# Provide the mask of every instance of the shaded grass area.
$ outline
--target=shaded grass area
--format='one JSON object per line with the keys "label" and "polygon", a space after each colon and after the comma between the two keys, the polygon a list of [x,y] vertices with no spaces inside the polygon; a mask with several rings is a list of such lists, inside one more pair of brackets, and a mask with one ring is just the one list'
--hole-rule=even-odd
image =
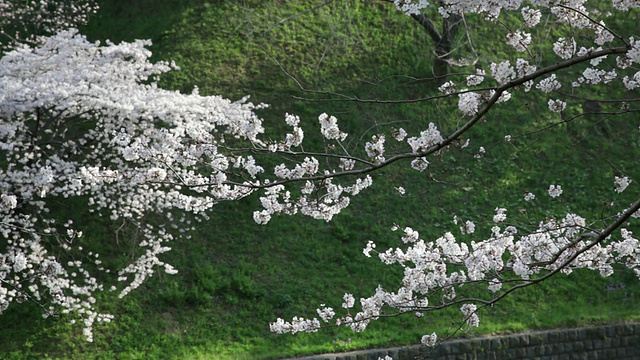
{"label": "shaded grass area", "polygon": [[[354,199],[350,207],[328,224],[298,216],[276,218],[266,226],[257,226],[250,215],[259,205],[255,197],[216,206],[208,219],[198,223],[191,238],[176,243],[164,259],[181,271],[175,276],[159,274],[122,300],[109,293],[101,296],[102,310],[118,315],[112,324],[96,327],[95,343],[84,343],[78,327],[72,327],[63,319],[42,319],[34,305],[14,306],[7,311],[0,326],[0,354],[7,358],[70,358],[272,359],[305,354],[414,343],[423,335],[435,331],[443,337],[457,329],[461,317],[457,308],[421,317],[392,317],[372,324],[364,334],[332,327],[316,333],[279,336],[268,332],[268,323],[279,317],[312,316],[321,302],[338,309],[344,292],[353,292],[356,298],[370,296],[378,284],[393,289],[402,273],[360,253],[367,241],[375,240],[380,250],[400,245],[399,235],[388,230],[395,224],[419,229],[424,239],[434,239],[453,229],[452,216],[473,220],[481,227],[478,236],[489,231],[494,207],[509,207],[514,221],[563,214],[570,209],[596,218],[617,211],[609,205],[613,176],[622,173],[637,178],[638,141],[627,134],[637,131],[637,119],[620,117],[599,123],[588,115],[569,123],[556,124],[560,119],[543,110],[546,102],[529,95],[501,105],[479,126],[469,133],[470,147],[451,151],[433,159],[429,172],[417,173],[400,163],[373,175],[375,186]],[[346,101],[326,93],[302,92],[292,76],[305,88],[367,98],[399,99],[424,97],[435,87],[429,80],[431,47],[427,36],[414,22],[389,7],[374,1],[351,2],[339,1],[303,14],[321,1],[139,1],[128,3],[105,0],[100,14],[85,31],[91,38],[117,41],[151,37],[155,59],[173,59],[183,70],[165,75],[162,86],[188,92],[197,84],[202,94],[220,94],[235,99],[251,93],[253,101],[272,104],[260,113],[267,126],[282,131],[285,112],[300,114],[312,149],[324,150],[324,142],[311,134],[319,128],[315,120],[322,111],[339,117],[342,130],[351,133],[344,146],[356,152],[372,134],[401,126],[415,133],[431,122],[448,131],[458,125],[454,102],[377,105]],[[528,288],[482,312],[479,333],[492,333],[637,318],[639,290],[636,277],[626,273],[609,278],[582,271]],[[117,224],[95,219],[85,224],[85,246],[113,261],[131,253],[125,242],[114,242],[112,230]],[[487,38],[474,45],[480,54],[501,54],[489,29],[476,29]],[[89,211],[79,203],[60,202],[59,209],[80,224]],[[549,184],[561,184],[566,192],[555,202],[543,193]],[[521,196],[529,190],[539,196],[533,204],[524,203]],[[488,150],[482,158],[473,158],[481,145]],[[629,199],[623,193],[614,200],[621,205]],[[402,197],[393,189],[399,185],[408,190]],[[575,104],[567,112],[580,113],[580,106]],[[504,142],[504,135],[512,135],[512,142]]]}

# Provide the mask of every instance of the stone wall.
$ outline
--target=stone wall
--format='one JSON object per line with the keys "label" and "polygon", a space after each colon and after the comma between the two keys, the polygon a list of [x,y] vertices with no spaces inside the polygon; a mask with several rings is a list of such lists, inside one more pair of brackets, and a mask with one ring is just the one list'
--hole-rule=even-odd
{"label": "stone wall", "polygon": [[429,349],[423,346],[415,346],[357,351],[345,353],[326,354],[297,358],[295,360],[377,360],[381,357],[390,356],[395,360],[410,360],[418,358],[432,360],[497,360],[510,359],[556,360],[635,360],[640,359],[640,322],[638,323],[626,323],[565,329],[544,330],[511,335],[491,336],[446,341],[434,349]]}

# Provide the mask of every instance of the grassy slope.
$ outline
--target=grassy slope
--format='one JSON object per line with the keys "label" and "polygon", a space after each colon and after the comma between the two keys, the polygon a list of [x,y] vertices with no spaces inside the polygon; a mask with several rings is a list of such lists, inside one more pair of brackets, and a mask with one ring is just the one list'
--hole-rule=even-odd
{"label": "grassy slope", "polygon": [[[176,244],[167,259],[181,271],[177,276],[158,275],[142,288],[120,302],[105,296],[105,309],[118,315],[114,323],[98,328],[95,344],[82,343],[77,330],[60,321],[41,320],[32,307],[13,307],[4,316],[0,331],[0,350],[9,357],[27,358],[44,354],[64,358],[211,358],[232,359],[277,358],[299,354],[416,342],[423,333],[449,331],[455,310],[419,319],[397,318],[373,324],[368,332],[356,334],[344,329],[330,329],[312,335],[278,336],[268,333],[268,321],[308,314],[323,301],[338,308],[343,292],[354,290],[356,297],[368,296],[379,283],[392,286],[400,274],[362,256],[360,249],[369,240],[376,240],[380,248],[398,245],[398,237],[388,230],[394,223],[415,227],[426,238],[437,237],[450,228],[453,214],[485,225],[495,206],[521,207],[534,214],[563,213],[569,205],[596,216],[605,209],[599,200],[608,198],[615,167],[633,177],[639,143],[625,140],[624,134],[638,126],[627,119],[614,119],[604,129],[584,121],[556,127],[542,136],[533,135],[516,137],[515,148],[501,140],[507,133],[515,137],[556,120],[522,98],[501,106],[482,127],[470,134],[472,146],[462,152],[451,153],[433,161],[430,175],[410,172],[405,164],[374,175],[376,186],[354,200],[351,207],[329,224],[300,217],[276,218],[267,227],[253,224],[250,213],[257,207],[255,198],[216,207],[209,220],[199,225],[192,239]],[[396,126],[417,130],[430,120],[447,129],[456,124],[448,103],[389,106],[330,101],[298,101],[290,96],[325,97],[300,92],[295,83],[283,73],[276,61],[309,88],[343,92],[361,97],[406,98],[426,96],[429,84],[397,75],[428,76],[430,50],[426,35],[407,18],[376,2],[337,2],[331,6],[279,22],[313,5],[305,1],[246,1],[205,3],[201,1],[140,1],[126,5],[114,0],[104,3],[101,15],[87,31],[94,38],[119,40],[153,38],[156,59],[174,59],[184,70],[165,76],[163,85],[188,92],[196,84],[204,94],[221,94],[235,99],[251,93],[254,101],[273,105],[261,113],[268,125],[279,127],[286,111],[300,114],[306,129],[315,129],[314,119],[323,111],[340,117],[342,130],[352,133],[346,146],[355,150],[370,134]],[[624,275],[607,279],[583,272],[523,291],[484,313],[478,333],[499,332],[629,318],[638,312],[638,290],[633,277]],[[93,222],[85,242],[103,253],[127,251],[110,240],[108,223]],[[498,52],[490,29],[480,28],[484,40],[473,45],[482,53]],[[542,191],[551,183],[564,185],[563,202],[550,202]],[[523,204],[521,197],[526,190],[538,194],[537,206]],[[481,144],[489,150],[485,159],[473,160],[473,154]],[[408,195],[398,196],[392,186],[405,186]],[[84,209],[78,205],[72,215],[82,218]],[[625,284],[624,288],[606,291],[607,286]]]}

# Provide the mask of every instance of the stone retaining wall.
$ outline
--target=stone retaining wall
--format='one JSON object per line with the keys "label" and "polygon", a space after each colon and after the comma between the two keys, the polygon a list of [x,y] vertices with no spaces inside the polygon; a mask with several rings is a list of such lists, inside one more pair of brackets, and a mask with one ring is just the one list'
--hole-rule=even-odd
{"label": "stone retaining wall", "polygon": [[497,360],[510,359],[556,360],[635,360],[640,359],[640,322],[554,330],[536,331],[518,334],[495,336],[485,336],[481,337],[446,341],[434,349],[429,349],[423,346],[415,346],[357,351],[345,353],[326,354],[297,358],[295,360],[377,360],[381,357],[390,356],[395,360],[412,360],[416,358],[432,360]]}

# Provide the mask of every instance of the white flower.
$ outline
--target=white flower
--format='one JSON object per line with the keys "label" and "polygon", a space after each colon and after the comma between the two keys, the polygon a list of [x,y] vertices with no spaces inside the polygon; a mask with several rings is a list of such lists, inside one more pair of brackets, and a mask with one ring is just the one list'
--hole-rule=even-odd
{"label": "white flower", "polygon": [[399,128],[398,130],[393,133],[393,136],[396,141],[402,141],[406,138],[407,134],[407,133],[403,128]]}
{"label": "white flower", "polygon": [[294,334],[298,332],[316,332],[320,327],[320,322],[316,319],[307,319],[296,317],[294,317],[291,323],[287,322],[280,318],[277,319],[275,323],[270,323],[270,331],[276,333],[280,334],[289,333]]}
{"label": "white flower", "polygon": [[493,63],[490,64],[490,68],[492,75],[499,84],[504,84],[516,77],[516,73],[513,67],[509,61],[504,61],[497,64]]}
{"label": "white flower", "polygon": [[337,124],[337,120],[334,116],[330,116],[324,113],[319,116],[318,120],[321,126],[321,132],[324,137],[329,140],[333,139],[335,140],[344,141],[349,134],[344,133],[340,131]]}
{"label": "white flower", "polygon": [[147,178],[149,181],[153,181],[160,182],[166,179],[167,174],[166,170],[156,167],[154,167],[147,170]]}
{"label": "white flower", "polygon": [[342,303],[342,307],[346,309],[349,309],[353,307],[355,303],[355,299],[353,295],[348,293],[345,293],[343,297],[344,302]]}
{"label": "white flower", "polygon": [[404,234],[402,238],[401,238],[404,243],[414,243],[419,240],[419,232],[409,227],[405,227],[403,230]]}
{"label": "white flower", "polygon": [[465,304],[461,306],[461,311],[466,318],[466,321],[468,325],[474,327],[478,327],[479,325],[479,319],[476,313],[477,308],[476,305],[472,304]]}
{"label": "white flower", "polygon": [[640,86],[640,71],[638,71],[632,76],[634,77],[624,76],[622,80],[625,86],[628,90],[633,90]]}
{"label": "white flower", "polygon": [[525,7],[521,9],[521,11],[524,21],[523,26],[526,27],[530,28],[535,26],[540,22],[541,16],[541,11],[537,9],[530,9],[529,7]]}
{"label": "white flower", "polygon": [[425,157],[422,157],[412,160],[411,165],[412,168],[421,172],[422,172],[428,168],[429,163],[426,159]]}
{"label": "white flower", "polygon": [[456,84],[451,81],[447,81],[438,88],[439,91],[445,94],[451,94],[456,92],[455,85]]}
{"label": "white flower", "polygon": [[522,52],[526,51],[532,40],[530,33],[524,32],[517,30],[516,32],[507,34],[507,44],[515,48],[517,51]]}
{"label": "white flower", "polygon": [[497,223],[502,222],[507,218],[506,213],[507,209],[505,208],[497,208],[495,209],[496,213],[493,218],[493,221]]}
{"label": "white flower", "polygon": [[552,198],[559,197],[562,193],[563,191],[560,185],[550,185],[549,190],[548,188],[548,193]]}
{"label": "white flower", "polygon": [[285,121],[287,125],[294,127],[299,125],[300,120],[299,116],[295,115],[292,115],[288,113],[286,113],[285,116]]}
{"label": "white flower", "polygon": [[296,147],[301,145],[304,139],[304,134],[303,129],[297,126],[294,126],[292,133],[287,134],[285,139],[284,146],[286,149],[290,149],[292,147]]}
{"label": "white flower", "polygon": [[339,167],[344,171],[352,170],[355,167],[356,161],[352,159],[342,158],[340,158],[340,162]]}
{"label": "white flower", "polygon": [[[497,103],[501,103],[506,102],[511,99],[512,96],[510,92],[507,91],[503,91],[498,98],[499,99],[495,102]],[[493,89],[491,92],[491,96],[493,96],[493,91],[494,93]]]}
{"label": "white flower", "polygon": [[575,54],[576,50],[576,43],[573,37],[568,39],[561,37],[554,43],[553,47],[553,51],[560,57],[565,60],[571,58]]}
{"label": "white flower", "polygon": [[485,76],[485,71],[481,69],[476,69],[476,74],[467,76],[466,81],[468,86],[476,86],[480,84],[484,80]]}
{"label": "white flower", "polygon": [[269,211],[265,210],[261,211],[254,211],[253,216],[254,221],[258,224],[262,225],[266,224],[270,221],[271,217],[271,215]]}
{"label": "white flower", "polygon": [[531,193],[532,192],[527,192],[526,194],[525,192],[524,199],[526,201],[531,201],[535,199],[535,194]]}
{"label": "white flower", "polygon": [[604,22],[600,21],[598,25],[600,26],[595,26],[595,32],[597,36],[595,40],[593,41],[598,45],[603,45],[614,40],[614,36],[610,31],[606,30],[606,26]]}
{"label": "white flower", "polygon": [[442,143],[444,140],[440,133],[435,124],[430,123],[427,129],[421,132],[419,137],[412,137],[407,139],[407,143],[411,146],[413,153],[416,153],[427,150],[433,146]]}
{"label": "white flower", "polygon": [[376,248],[376,244],[372,241],[368,241],[367,245],[363,250],[363,254],[367,257],[371,257],[370,252],[374,250]]}
{"label": "white flower", "polygon": [[465,93],[459,94],[458,108],[466,115],[471,116],[478,112],[478,108],[481,102],[481,98],[480,94],[475,93],[471,92],[467,92]]}
{"label": "white flower", "polygon": [[556,79],[556,75],[552,73],[552,75],[540,81],[535,87],[545,93],[549,93],[560,88],[561,87],[561,83]]}
{"label": "white flower", "polygon": [[335,315],[335,313],[331,307],[327,307],[326,308],[324,304],[319,305],[323,307],[316,310],[321,319],[326,323],[327,322],[332,319]]}
{"label": "white flower", "polygon": [[371,141],[365,143],[365,150],[368,156],[377,162],[382,162],[385,160],[384,156],[385,148],[384,146],[385,142],[385,137],[383,133],[378,135],[373,135]]}
{"label": "white flower", "polygon": [[595,68],[588,68],[583,71],[582,77],[578,79],[581,82],[585,82],[589,84],[597,84],[601,82],[607,83],[611,81],[617,77],[617,74],[615,70],[606,71],[601,69]]}
{"label": "white flower", "polygon": [[436,333],[434,331],[432,334],[428,335],[424,335],[421,339],[421,343],[429,347],[434,347],[437,343],[438,338]]}
{"label": "white flower", "polygon": [[462,234],[473,234],[475,231],[476,226],[475,225],[472,221],[467,220],[464,225],[464,227],[460,227],[460,230]]}
{"label": "white flower", "polygon": [[629,186],[632,181],[626,176],[621,177],[615,176],[615,180],[614,182],[615,186],[615,190],[618,194],[622,192]]}
{"label": "white flower", "polygon": [[482,157],[486,152],[485,148],[481,146],[478,151],[479,152],[474,155],[474,158],[478,159]]}
{"label": "white flower", "polygon": [[550,99],[548,102],[548,106],[551,111],[556,112],[558,113],[563,111],[566,107],[566,103],[564,101],[558,100],[554,100]]}
{"label": "white flower", "polygon": [[630,39],[631,48],[626,54],[627,59],[632,63],[640,63],[640,40],[637,40],[632,37]]}
{"label": "white flower", "polygon": [[393,0],[394,3],[397,9],[403,12],[407,15],[419,15],[421,10],[429,5],[429,0],[420,0],[416,1],[408,0]]}
{"label": "white flower", "polygon": [[5,209],[13,209],[17,207],[17,197],[14,195],[10,195],[2,194],[0,197],[0,202]]}
{"label": "white flower", "polygon": [[495,292],[499,291],[502,287],[502,283],[499,279],[495,278],[493,280],[489,281],[488,288],[490,291],[495,293]]}
{"label": "white flower", "polygon": [[20,272],[25,269],[27,268],[27,258],[24,253],[20,252],[15,255],[14,254],[13,263],[13,269],[15,273]]}

